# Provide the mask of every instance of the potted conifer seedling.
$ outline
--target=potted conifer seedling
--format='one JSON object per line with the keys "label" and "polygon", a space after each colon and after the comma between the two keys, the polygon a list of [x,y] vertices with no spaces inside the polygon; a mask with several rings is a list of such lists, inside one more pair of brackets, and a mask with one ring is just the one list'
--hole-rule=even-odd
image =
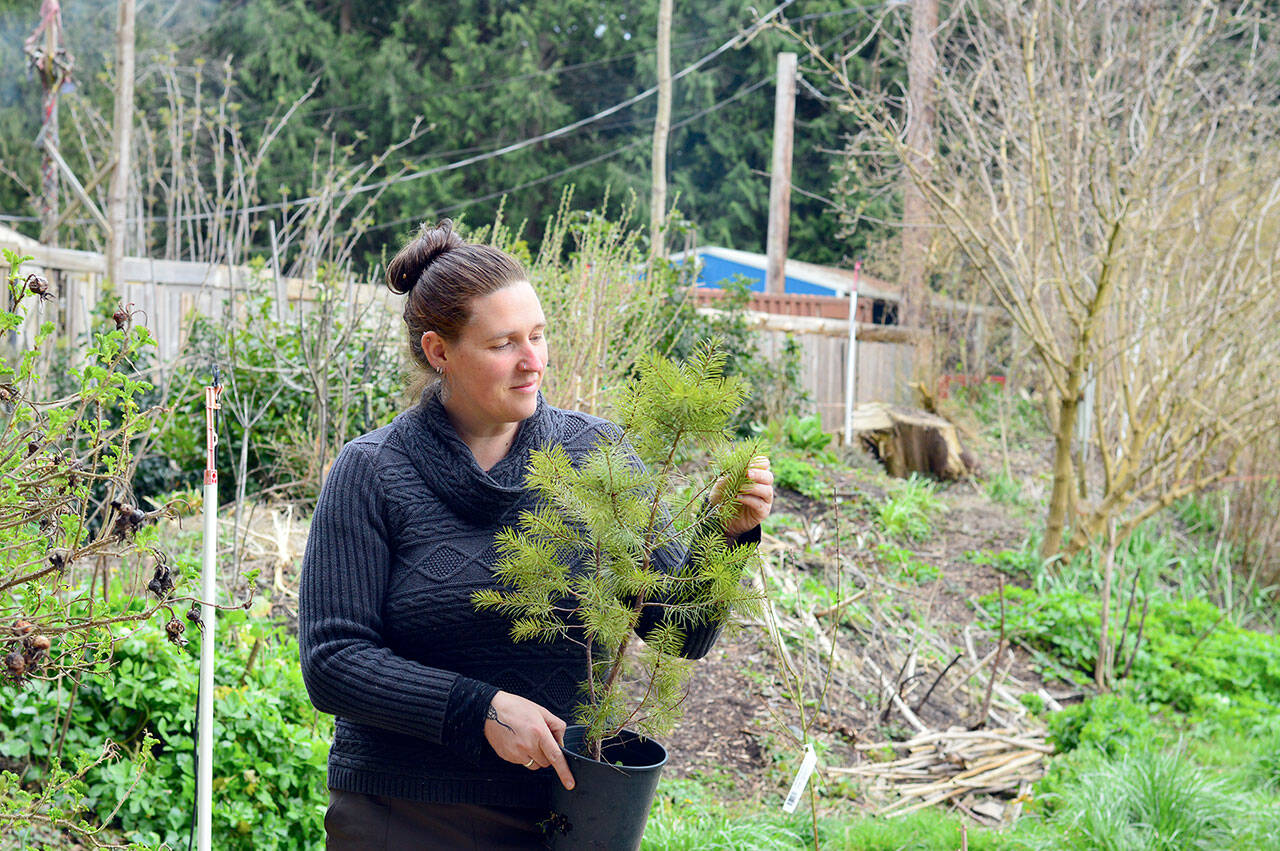
{"label": "potted conifer seedling", "polygon": [[[539,498],[539,505],[500,535],[497,575],[505,588],[476,594],[476,606],[509,615],[515,640],[569,639],[582,645],[589,671],[571,727],[565,733],[565,751],[577,783],[572,793],[555,786],[552,823],[557,848],[637,848],[666,753],[653,738],[668,733],[677,718],[692,664],[682,653],[690,635],[704,636],[721,625],[732,608],[751,604],[756,596],[740,582],[743,571],[755,556],[755,547],[729,545],[723,530],[738,508],[732,495],[718,502],[709,498],[717,480],[721,494],[738,494],[757,446],[728,439],[728,424],[745,396],[744,383],[723,375],[725,357],[715,344],[706,344],[683,364],[655,356],[645,361],[618,401],[620,430],[602,436],[592,451],[575,461],[557,444],[533,452],[526,481]],[[699,458],[711,458],[704,475],[685,477],[679,467]],[[615,782],[638,786],[615,792]]]}

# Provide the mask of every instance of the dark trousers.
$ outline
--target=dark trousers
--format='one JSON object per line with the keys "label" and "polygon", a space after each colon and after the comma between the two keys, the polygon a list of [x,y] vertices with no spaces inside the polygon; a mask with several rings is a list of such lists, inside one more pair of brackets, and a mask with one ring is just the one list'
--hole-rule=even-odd
{"label": "dark trousers", "polygon": [[544,847],[543,835],[537,824],[548,815],[538,809],[460,804],[434,804],[330,789],[330,805],[325,814],[326,851],[394,851],[479,849],[536,849]]}

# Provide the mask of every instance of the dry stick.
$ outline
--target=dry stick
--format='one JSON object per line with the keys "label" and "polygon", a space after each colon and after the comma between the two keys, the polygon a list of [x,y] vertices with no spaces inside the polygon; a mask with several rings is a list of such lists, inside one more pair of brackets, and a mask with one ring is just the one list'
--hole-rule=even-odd
{"label": "dry stick", "polygon": [[1122,676],[1125,680],[1128,678],[1139,648],[1148,611],[1149,597],[1144,597],[1143,607],[1133,647],[1125,666]]}
{"label": "dry stick", "polygon": [[255,640],[243,671],[239,680],[239,685],[243,686],[248,676],[251,672],[264,643],[261,635],[255,637]]}
{"label": "dry stick", "polygon": [[1127,632],[1130,622],[1130,618],[1136,596],[1137,585],[1141,575],[1141,566],[1135,569],[1134,576],[1123,622],[1115,652],[1115,656],[1122,659],[1124,655],[1124,647],[1127,636]]}
{"label": "dry stick", "polygon": [[1003,579],[1002,575],[999,579],[999,595],[1001,616],[999,638],[995,658],[993,662],[991,674],[989,678],[980,716],[970,729],[976,729],[985,726],[990,711],[993,689],[1005,643],[1005,601]]}
{"label": "dry stick", "polygon": [[998,649],[996,648],[991,651],[980,660],[976,658],[976,651],[972,657],[975,661],[973,665],[964,672],[964,676],[954,681],[944,692],[944,696],[950,696],[983,668],[991,661]]}
{"label": "dry stick", "polygon": [[866,661],[869,665],[878,675],[882,688],[887,690],[892,704],[900,711],[909,724],[922,733],[926,733],[930,731],[911,710],[902,699],[895,688],[877,665],[868,657]]}
{"label": "dry stick", "polygon": [[947,666],[940,672],[921,699],[912,710],[918,714],[930,697],[936,687],[954,665],[962,658],[963,654],[957,654]]}
{"label": "dry stick", "polygon": [[46,777],[54,763],[60,763],[66,736],[77,699],[80,677],[78,671],[72,675],[73,685],[62,722],[57,744],[53,757],[46,765]]}
{"label": "dry stick", "polygon": [[1101,598],[1100,629],[1097,660],[1095,665],[1094,678],[1099,690],[1103,692],[1108,691],[1113,672],[1112,646],[1109,637],[1109,618],[1115,563],[1116,544],[1114,522],[1109,522],[1107,526],[1103,584]]}
{"label": "dry stick", "polygon": [[950,788],[965,791],[982,788],[992,785],[992,781],[1007,776],[1026,766],[1043,760],[1044,754],[1033,751],[1016,751],[985,760],[976,767],[946,779],[926,784],[921,784],[902,790],[902,798],[891,806],[880,812],[884,814],[900,806],[909,798],[927,796]]}
{"label": "dry stick", "polygon": [[[1045,753],[1053,753],[1053,748],[1040,741],[1012,735],[1000,730],[982,730],[964,731],[957,730],[930,732],[904,742],[876,742],[855,744],[855,750],[874,750],[886,747],[907,748],[921,748],[943,740],[960,741],[984,741],[1008,744],[1026,750],[1040,750]],[[883,763],[880,765],[892,765],[895,763]],[[916,757],[908,761],[924,757]]]}
{"label": "dry stick", "polygon": [[[834,613],[840,609],[856,601],[868,593],[869,589],[865,588],[860,590],[855,594],[838,602],[831,606],[814,612],[815,618],[825,617]],[[839,559],[838,547],[837,549],[837,559]]]}
{"label": "dry stick", "polygon": [[881,723],[887,722],[894,703],[902,703],[901,697],[903,682],[903,676],[912,657],[911,653],[908,654],[894,679],[894,685],[892,689],[892,693],[896,700],[885,706],[880,718]]}

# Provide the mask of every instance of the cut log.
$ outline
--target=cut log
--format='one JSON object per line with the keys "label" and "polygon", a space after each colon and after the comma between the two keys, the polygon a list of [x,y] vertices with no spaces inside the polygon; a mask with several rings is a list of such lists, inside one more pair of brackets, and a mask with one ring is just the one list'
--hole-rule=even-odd
{"label": "cut log", "polygon": [[942,417],[924,411],[881,403],[858,404],[854,409],[852,426],[856,441],[882,462],[890,475],[904,478],[913,473],[928,475],[941,480],[954,480],[976,473],[976,463],[970,454],[962,448],[954,425]]}

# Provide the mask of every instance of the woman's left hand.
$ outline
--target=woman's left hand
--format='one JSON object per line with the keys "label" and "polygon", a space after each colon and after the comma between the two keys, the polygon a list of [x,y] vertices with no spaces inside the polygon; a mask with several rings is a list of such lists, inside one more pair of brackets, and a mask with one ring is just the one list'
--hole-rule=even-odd
{"label": "woman's left hand", "polygon": [[[771,511],[774,497],[773,486],[773,478],[768,457],[755,455],[746,469],[747,481],[738,495],[738,513],[726,526],[725,535],[733,542],[737,537],[761,524]],[[712,491],[711,498],[713,502],[720,502],[723,497],[720,483]]]}

